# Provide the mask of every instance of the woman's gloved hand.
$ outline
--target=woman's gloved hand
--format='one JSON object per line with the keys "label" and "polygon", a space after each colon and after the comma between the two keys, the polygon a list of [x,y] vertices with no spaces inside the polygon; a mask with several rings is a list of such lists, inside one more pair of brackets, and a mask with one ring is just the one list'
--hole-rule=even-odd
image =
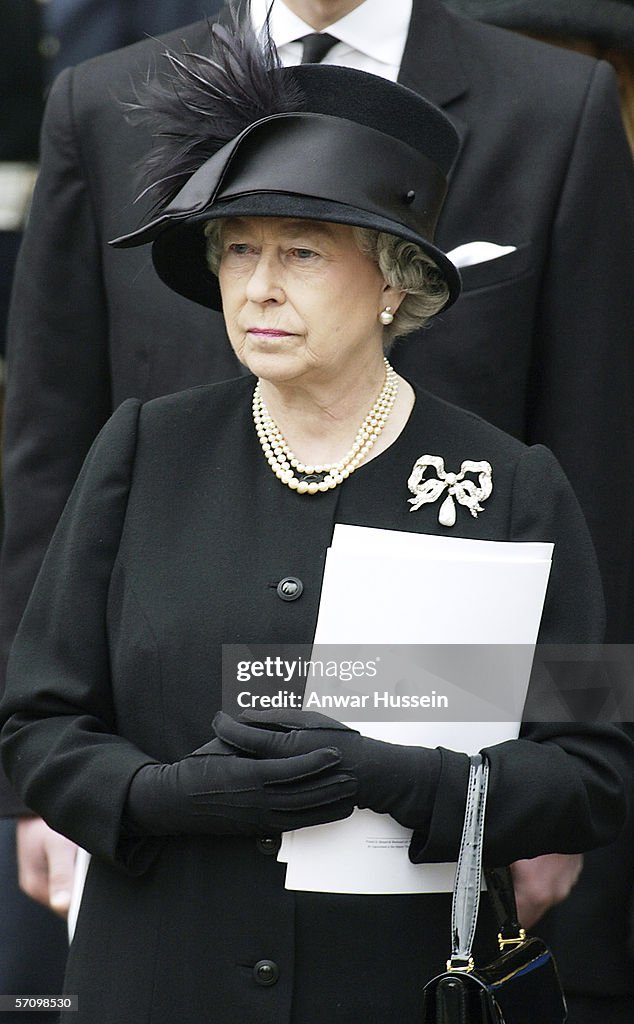
{"label": "woman's gloved hand", "polygon": [[441,759],[439,750],[388,743],[368,738],[341,723],[315,712],[291,711],[245,711],[237,721],[222,711],[217,714],[213,724],[218,737],[237,751],[259,758],[292,758],[328,748],[336,748],[341,754],[340,770],[354,775],[358,784],[356,803],[358,807],[389,814],[402,825],[417,830],[428,828],[440,771]]}
{"label": "woman's gloved hand", "polygon": [[133,778],[128,795],[125,817],[126,828],[131,833],[149,835],[198,834],[257,834],[286,831],[342,819],[350,815],[354,809],[357,784],[353,774],[341,768],[341,754],[326,744],[317,749],[279,758],[254,757],[214,739],[174,764],[149,764],[140,769]]}

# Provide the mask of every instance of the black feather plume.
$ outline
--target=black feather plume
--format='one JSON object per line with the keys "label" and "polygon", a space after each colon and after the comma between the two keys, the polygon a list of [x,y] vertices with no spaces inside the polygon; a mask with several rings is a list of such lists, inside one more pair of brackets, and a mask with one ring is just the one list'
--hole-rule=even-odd
{"label": "black feather plume", "polygon": [[205,54],[185,50],[182,54],[167,49],[162,56],[170,67],[160,73],[148,73],[144,82],[135,88],[133,100],[125,103],[128,118],[133,124],[148,127],[156,143],[138,167],[144,188],[139,199],[148,194],[152,196],[154,209],[161,208],[173,198],[193,173],[218,150],[256,120],[272,114],[301,110],[303,105],[301,90],[290,74],[271,74],[282,66],[266,26],[259,39],[252,28],[247,3],[232,12],[229,25],[208,22],[210,50]]}

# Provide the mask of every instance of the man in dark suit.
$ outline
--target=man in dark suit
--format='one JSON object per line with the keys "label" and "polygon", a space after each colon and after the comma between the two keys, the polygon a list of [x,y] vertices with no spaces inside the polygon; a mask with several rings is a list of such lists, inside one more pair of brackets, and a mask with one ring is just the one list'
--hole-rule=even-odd
{"label": "man in dark suit", "polygon": [[[632,549],[634,484],[627,469],[634,450],[634,382],[631,328],[634,317],[631,240],[634,227],[634,193],[631,160],[622,129],[613,74],[608,67],[454,15],[437,0],[415,0],[409,21],[409,3],[331,3],[288,0],[287,6],[306,30],[329,28],[347,52],[339,61],[359,66],[358,53],[378,39],[385,44],[397,16],[405,17],[400,55],[371,52],[370,59],[398,72],[401,81],[443,107],[461,132],[462,146],[438,232],[439,244],[462,261],[465,295],[432,329],[397,346],[393,358],[400,370],[443,397],[474,410],[523,440],[549,444],[564,465],[587,516],[600,559],[607,595],[612,639],[624,640]],[[240,372],[225,340],[220,318],[178,299],[154,277],[147,251],[112,252],[105,243],[140,222],[149,200],[131,207],[138,189],[131,168],[151,144],[144,132],[127,124],[112,92],[128,99],[131,78],[160,62],[161,44],[149,41],[63,74],[52,91],[45,126],[41,176],[17,279],[11,335],[5,465],[7,525],[1,568],[4,643],[8,646],[51,533],[90,442],[112,409],[128,396],[147,397]],[[207,27],[202,22],[169,36],[171,47],[204,48]],[[19,814],[21,806],[6,793],[4,809]],[[342,35],[366,16],[365,33]],[[337,60],[336,46],[325,60]]]}

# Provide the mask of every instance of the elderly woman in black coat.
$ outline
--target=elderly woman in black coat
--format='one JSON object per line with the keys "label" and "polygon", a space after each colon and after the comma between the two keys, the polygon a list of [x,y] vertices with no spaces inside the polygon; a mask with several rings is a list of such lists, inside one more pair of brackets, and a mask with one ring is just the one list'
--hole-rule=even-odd
{"label": "elderly woman in black coat", "polygon": [[[143,103],[161,140],[151,173],[160,172],[158,211],[152,222],[118,244],[153,242],[153,262],[166,283],[189,298],[223,310],[230,340],[249,376],[148,402],[126,401],[96,440],[60,522],[14,646],[3,710],[2,754],[9,776],[28,805],[93,854],[68,965],[67,992],[80,995],[74,1024],[171,1024],[175,1021],[264,1024],[420,1020],[422,982],[442,968],[449,926],[447,895],[364,896],[290,892],[276,855],[281,832],[346,817],[358,806],[386,814],[413,831],[409,854],[415,863],[455,859],[462,829],[469,759],[458,751],[391,745],[299,716],[289,750],[288,734],[220,717],[222,643],[310,643],[314,634],[325,555],[336,523],[503,541],[554,541],[554,562],[539,636],[550,643],[600,642],[603,604],[591,544],[575,499],[553,456],[542,447],[527,448],[476,417],[448,405],[396,375],[383,355],[392,338],[454,302],[460,287],[456,271],[432,240],[458,139],[444,115],[406,89],[358,72],[318,65],[289,70],[266,66],[251,42],[214,29],[213,56],[172,55],[168,84],[152,82]],[[622,826],[624,739],[609,726],[525,724],[520,738],[493,746],[485,854],[492,865],[551,852],[577,852],[609,841]],[[433,503],[410,512],[408,479],[422,454],[441,455],[449,468],[473,458],[485,466],[475,501],[440,518]],[[291,601],[280,584],[290,576],[303,582]]]}

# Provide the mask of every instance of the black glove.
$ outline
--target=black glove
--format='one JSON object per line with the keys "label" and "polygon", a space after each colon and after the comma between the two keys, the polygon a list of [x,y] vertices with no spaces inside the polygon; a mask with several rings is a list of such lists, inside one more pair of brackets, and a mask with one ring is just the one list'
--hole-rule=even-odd
{"label": "black glove", "polygon": [[124,823],[129,833],[149,835],[202,834],[257,834],[286,831],[342,819],[350,815],[354,809],[357,784],[353,775],[340,769],[341,756],[338,751],[324,748],[281,759],[256,759],[237,752],[216,738],[174,764],[149,764],[140,769],[133,778],[128,795]]}
{"label": "black glove", "polygon": [[338,722],[316,712],[274,711],[244,712],[237,721],[221,711],[214,718],[214,728],[218,737],[237,750],[262,758],[291,758],[327,748],[337,748],[341,753],[341,770],[353,774],[358,783],[356,802],[358,807],[389,814],[402,825],[417,830],[428,830],[440,771],[441,759],[439,750],[388,743],[368,738]]}

